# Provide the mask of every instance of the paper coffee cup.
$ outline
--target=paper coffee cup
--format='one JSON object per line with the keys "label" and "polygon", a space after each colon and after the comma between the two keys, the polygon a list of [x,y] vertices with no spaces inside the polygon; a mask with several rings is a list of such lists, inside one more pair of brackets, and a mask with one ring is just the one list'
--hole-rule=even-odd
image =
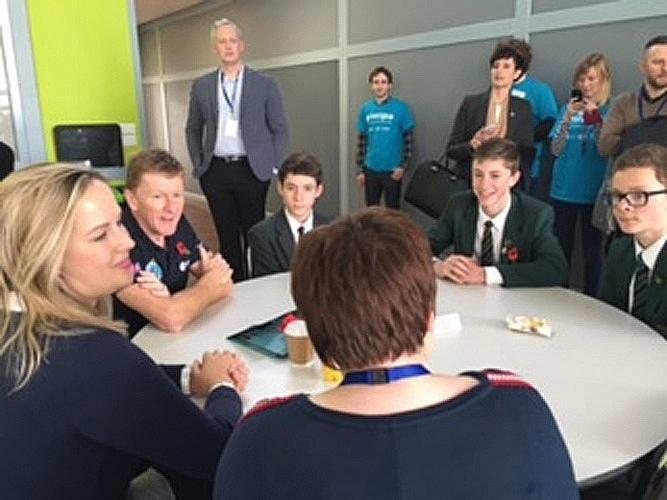
{"label": "paper coffee cup", "polygon": [[314,350],[308,334],[305,322],[302,320],[294,320],[287,325],[284,331],[287,340],[288,354],[291,363],[295,366],[308,366],[312,364],[314,360]]}

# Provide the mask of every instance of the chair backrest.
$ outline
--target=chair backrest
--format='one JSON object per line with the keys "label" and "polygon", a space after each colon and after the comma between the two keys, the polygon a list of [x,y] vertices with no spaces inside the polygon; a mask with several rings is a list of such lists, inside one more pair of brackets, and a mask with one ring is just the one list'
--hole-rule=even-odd
{"label": "chair backrest", "polygon": [[184,212],[185,216],[193,228],[198,237],[207,248],[215,253],[219,251],[219,242],[216,229],[207,201],[203,195],[187,191],[185,193],[185,205]]}

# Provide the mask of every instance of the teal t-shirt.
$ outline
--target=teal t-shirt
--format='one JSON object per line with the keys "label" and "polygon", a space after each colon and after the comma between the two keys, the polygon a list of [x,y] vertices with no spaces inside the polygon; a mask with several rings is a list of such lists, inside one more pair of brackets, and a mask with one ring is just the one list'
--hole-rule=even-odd
{"label": "teal t-shirt", "polygon": [[378,104],[375,99],[371,99],[363,105],[360,111],[358,121],[358,131],[366,135],[368,139],[365,161],[366,168],[376,171],[392,171],[402,164],[404,143],[403,134],[415,127],[414,119],[409,107],[402,101],[394,97],[389,97],[384,103]]}
{"label": "teal t-shirt", "polygon": [[[579,112],[573,116],[571,120],[566,144],[554,164],[551,191],[551,197],[560,201],[579,204],[594,204],[597,194],[605,176],[608,159],[600,156],[597,148],[595,126],[584,124],[583,112]],[[552,129],[549,136],[552,139],[557,136],[562,126],[567,109],[566,105],[561,108],[559,118]],[[604,120],[608,112],[610,105],[606,104],[598,109]]]}
{"label": "teal t-shirt", "polygon": [[[512,91],[513,96],[522,98],[528,101],[531,106],[533,118],[533,128],[549,118],[556,119],[558,114],[558,105],[552,89],[545,83],[539,80],[527,76],[523,81],[514,85]],[[535,143],[535,157],[531,167],[531,178],[539,177],[541,170],[542,149],[543,142]]]}

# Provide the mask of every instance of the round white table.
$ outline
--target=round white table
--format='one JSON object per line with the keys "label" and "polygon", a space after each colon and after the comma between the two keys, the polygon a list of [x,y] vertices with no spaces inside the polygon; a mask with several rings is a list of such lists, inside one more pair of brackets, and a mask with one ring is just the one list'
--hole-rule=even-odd
{"label": "round white table", "polygon": [[[582,486],[596,482],[652,449],[667,437],[667,342],[655,332],[631,316],[592,298],[562,288],[506,289],[498,287],[457,286],[439,280],[436,314],[459,313],[462,326],[461,330],[436,333],[436,343],[430,365],[434,371],[450,373],[487,368],[502,368],[518,373],[538,389],[552,409],[572,457],[577,479]],[[243,399],[247,409],[260,399],[300,392],[318,392],[331,386],[322,380],[319,362],[308,368],[293,368],[287,360],[274,359],[228,341],[226,337],[251,325],[263,322],[294,308],[290,292],[289,273],[284,273],[244,282],[235,286],[232,296],[211,308],[179,334],[167,334],[149,325],[140,331],[133,341],[159,363],[189,363],[209,349],[234,349],[243,353],[251,369],[251,379]],[[506,314],[529,315],[548,318],[553,326],[553,336],[549,338],[510,332],[505,325]]]}

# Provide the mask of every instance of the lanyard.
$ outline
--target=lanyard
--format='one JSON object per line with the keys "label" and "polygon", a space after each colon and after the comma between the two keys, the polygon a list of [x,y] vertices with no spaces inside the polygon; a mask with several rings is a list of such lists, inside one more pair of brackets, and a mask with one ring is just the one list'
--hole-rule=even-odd
{"label": "lanyard", "polygon": [[233,117],[234,111],[234,104],[236,99],[237,87],[239,78],[239,74],[234,81],[231,98],[227,93],[224,84],[224,73],[221,72],[221,86],[223,95],[226,102],[231,112]]}
{"label": "lanyard", "polygon": [[[643,104],[643,96],[644,88],[642,85],[638,94],[638,110],[640,121],[644,121]],[[662,97],[662,101],[661,103],[655,112],[653,116],[654,118],[658,116],[663,108],[667,102],[667,93]]]}
{"label": "lanyard", "polygon": [[359,384],[370,384],[372,385],[390,383],[401,379],[430,374],[430,371],[420,364],[413,364],[384,369],[372,369],[363,371],[349,372],[348,371],[340,385]]}

